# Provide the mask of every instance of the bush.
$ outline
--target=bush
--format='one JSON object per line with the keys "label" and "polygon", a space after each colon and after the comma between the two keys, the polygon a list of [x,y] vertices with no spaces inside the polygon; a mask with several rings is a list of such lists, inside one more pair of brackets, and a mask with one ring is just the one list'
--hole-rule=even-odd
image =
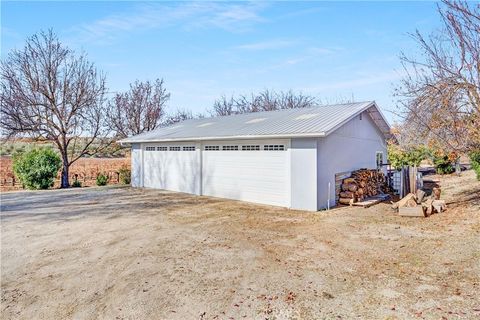
{"label": "bush", "polygon": [[104,174],[103,175],[102,173],[97,176],[96,181],[97,186],[105,186],[107,184],[108,180],[108,176]]}
{"label": "bush", "polygon": [[56,177],[62,163],[60,157],[51,148],[40,148],[38,149],[33,149],[27,152],[16,153],[13,158],[13,170],[17,178],[22,182],[23,186],[29,189],[47,189],[53,186],[55,177]]}
{"label": "bush", "polygon": [[477,178],[477,180],[480,180],[480,150],[475,150],[471,152],[470,152],[469,156],[470,158],[472,167],[476,174]]}
{"label": "bush", "polygon": [[127,168],[124,166],[122,166],[119,170],[119,179],[122,184],[130,184],[131,182],[131,170]]}
{"label": "bush", "polygon": [[405,166],[418,166],[422,160],[427,159],[430,152],[425,146],[421,146],[410,148],[406,150],[397,145],[393,144],[388,144],[388,160],[391,165],[397,170]]}
{"label": "bush", "polygon": [[454,172],[455,168],[450,156],[448,155],[440,154],[436,154],[434,155],[433,156],[433,162],[437,173],[440,174],[449,174]]}
{"label": "bush", "polygon": [[82,186],[82,183],[78,180],[74,180],[71,186],[75,188],[77,187],[78,188]]}

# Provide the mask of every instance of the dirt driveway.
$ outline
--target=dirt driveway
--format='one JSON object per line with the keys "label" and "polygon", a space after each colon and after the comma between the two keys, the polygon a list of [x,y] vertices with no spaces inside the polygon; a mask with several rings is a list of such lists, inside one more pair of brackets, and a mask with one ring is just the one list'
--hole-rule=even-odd
{"label": "dirt driveway", "polygon": [[366,209],[346,207],[325,212],[311,213],[183,194],[126,188],[99,188],[7,193],[1,195],[1,311],[3,319],[319,319],[357,318],[380,319],[451,319],[480,317],[480,218],[480,185],[469,171],[460,178],[446,178],[444,190],[450,205],[448,212],[423,219],[397,217],[385,203]]}

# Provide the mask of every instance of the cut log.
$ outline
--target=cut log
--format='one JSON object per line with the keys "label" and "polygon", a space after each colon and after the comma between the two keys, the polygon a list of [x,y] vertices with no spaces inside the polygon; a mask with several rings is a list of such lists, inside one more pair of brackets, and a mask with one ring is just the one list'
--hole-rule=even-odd
{"label": "cut log", "polygon": [[432,205],[434,209],[437,213],[441,213],[441,212],[445,211],[446,208],[446,204],[444,200],[433,200],[432,203]]}
{"label": "cut log", "polygon": [[417,201],[413,198],[409,199],[405,204],[405,207],[416,207],[417,205]]}
{"label": "cut log", "polygon": [[420,204],[422,203],[425,195],[425,191],[424,191],[420,189],[418,189],[416,193],[417,203]]}
{"label": "cut log", "polygon": [[338,202],[342,204],[348,205],[352,205],[354,201],[354,199],[348,198],[339,198],[339,201]]}
{"label": "cut log", "polygon": [[441,190],[440,188],[434,187],[432,191],[433,197],[434,195],[434,200],[440,200]]}
{"label": "cut log", "polygon": [[348,179],[344,179],[343,182],[345,184],[357,183],[355,182],[357,181],[353,178],[346,178]]}
{"label": "cut log", "polygon": [[358,189],[357,185],[353,184],[349,184],[348,190],[352,192],[358,191],[356,190]]}
{"label": "cut log", "polygon": [[413,217],[426,217],[424,209],[422,205],[417,205],[419,206],[411,207],[400,207],[399,210],[399,214],[400,216]]}
{"label": "cut log", "polygon": [[426,199],[428,200],[424,202],[423,205],[425,209],[426,215],[428,216],[434,213],[433,211],[433,207],[432,205],[433,199]]}
{"label": "cut log", "polygon": [[344,192],[340,192],[340,194],[339,194],[341,198],[355,198],[355,193],[350,191],[342,191]]}
{"label": "cut log", "polygon": [[405,207],[407,202],[411,199],[412,199],[416,200],[416,196],[412,193],[409,193],[403,198],[397,202],[392,205],[392,208],[397,209],[395,208]]}

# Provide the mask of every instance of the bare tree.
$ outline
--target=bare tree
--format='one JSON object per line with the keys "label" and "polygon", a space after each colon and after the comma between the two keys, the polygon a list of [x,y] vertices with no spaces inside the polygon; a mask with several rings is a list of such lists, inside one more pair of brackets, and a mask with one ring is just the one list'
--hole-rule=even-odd
{"label": "bare tree", "polygon": [[409,57],[402,53],[401,58],[406,75],[394,93],[399,97],[399,103],[404,112],[400,114],[411,129],[415,131],[422,142],[426,141],[436,147],[459,152],[466,152],[474,148],[480,147],[480,3],[470,5],[462,1],[444,1],[438,8],[443,21],[443,29],[427,36],[422,35],[418,30],[412,36],[417,43],[422,53],[421,57],[417,59]]}
{"label": "bare tree", "polygon": [[191,111],[183,109],[177,109],[177,111],[172,114],[167,115],[166,119],[165,120],[162,124],[163,125],[169,125],[182,121],[190,119],[198,118],[202,118],[205,117],[201,114],[194,115]]}
{"label": "bare tree", "polygon": [[222,96],[220,99],[215,101],[213,105],[213,109],[208,112],[213,116],[221,116],[230,115],[236,113],[235,109],[234,111],[235,103],[233,97],[229,98],[229,100],[226,96]]}
{"label": "bare tree", "polygon": [[27,136],[46,139],[52,141],[60,152],[63,164],[61,178],[61,187],[69,187],[69,166],[84,155],[91,155],[106,147],[108,143],[105,119],[104,99],[106,91],[104,75],[96,69],[94,65],[88,61],[85,54],[76,55],[73,51],[61,44],[58,38],[53,32],[49,31],[34,35],[27,40],[24,49],[11,51],[1,63],[0,106],[0,124],[3,134],[10,138],[18,136]]}
{"label": "bare tree", "polygon": [[224,96],[214,102],[213,109],[208,112],[213,116],[221,116],[225,115],[277,110],[281,109],[300,108],[310,107],[318,105],[317,98],[300,93],[295,93],[292,91],[282,92],[277,92],[269,90],[265,90],[255,94],[253,93],[249,95],[241,95],[236,98],[232,97],[228,98]]}
{"label": "bare tree", "polygon": [[123,138],[152,130],[160,126],[165,115],[166,104],[170,98],[170,94],[165,89],[163,80],[158,79],[154,82],[147,81],[145,82],[135,81],[130,87],[129,91],[122,93],[116,93],[109,104],[109,111],[110,125],[112,129],[116,134],[118,138]]}
{"label": "bare tree", "polygon": [[281,92],[279,98],[279,105],[281,109],[302,108],[311,107],[321,103],[315,99],[317,98],[311,96],[305,95],[301,93],[295,93],[290,90],[286,92]]}

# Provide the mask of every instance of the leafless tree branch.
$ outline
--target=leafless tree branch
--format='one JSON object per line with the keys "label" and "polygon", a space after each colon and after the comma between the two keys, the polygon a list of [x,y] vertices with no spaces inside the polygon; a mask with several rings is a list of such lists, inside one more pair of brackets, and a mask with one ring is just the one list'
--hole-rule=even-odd
{"label": "leafless tree branch", "polygon": [[106,127],[104,101],[106,90],[105,75],[96,69],[94,65],[88,61],[85,54],[76,55],[73,51],[62,45],[58,38],[51,30],[34,35],[27,40],[24,48],[20,50],[12,50],[1,63],[0,98],[0,123],[2,134],[10,138],[18,136],[28,136],[36,138],[43,138],[53,141],[60,153],[63,163],[61,187],[69,187],[69,168],[72,163],[85,154],[91,154],[104,147],[108,133]]}
{"label": "leafless tree branch", "polygon": [[413,141],[425,141],[436,147],[462,153],[480,147],[480,3],[470,4],[463,1],[453,1],[445,0],[438,8],[443,21],[443,28],[427,36],[422,35],[418,30],[410,36],[417,42],[422,54],[419,58],[413,58],[402,53],[400,57],[406,75],[395,91],[404,121],[403,127],[418,133]]}
{"label": "leafless tree branch", "polygon": [[115,132],[118,138],[123,138],[134,135],[153,130],[161,125],[165,114],[166,105],[170,98],[170,94],[165,89],[163,79],[158,79],[154,82],[147,81],[145,82],[135,81],[127,92],[115,94],[109,105],[108,111],[111,129]]}

